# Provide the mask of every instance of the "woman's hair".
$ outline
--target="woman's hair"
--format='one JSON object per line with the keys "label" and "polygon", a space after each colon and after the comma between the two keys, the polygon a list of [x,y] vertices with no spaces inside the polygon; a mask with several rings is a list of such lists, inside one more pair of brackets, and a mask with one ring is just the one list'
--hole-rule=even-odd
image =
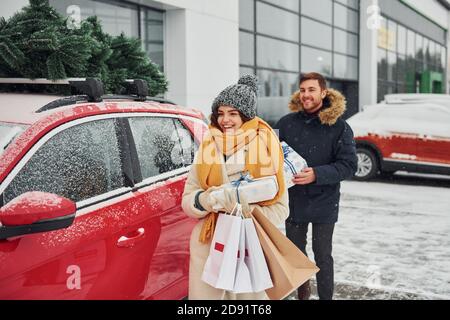
{"label": "woman's hair", "polygon": [[[211,115],[210,117],[211,125],[220,130],[222,129],[218,123],[218,119],[219,115],[218,112],[218,107]],[[242,112],[236,109],[239,113],[240,117],[243,122],[244,123],[252,119],[245,116],[244,116]]]}

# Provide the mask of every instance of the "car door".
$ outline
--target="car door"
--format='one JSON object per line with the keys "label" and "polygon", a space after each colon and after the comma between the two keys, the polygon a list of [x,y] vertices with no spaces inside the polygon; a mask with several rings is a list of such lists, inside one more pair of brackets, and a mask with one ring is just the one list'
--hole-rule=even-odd
{"label": "car door", "polygon": [[419,135],[417,131],[417,121],[413,114],[408,106],[386,106],[377,115],[374,122],[372,124],[374,133],[376,134],[377,140],[376,144],[379,150],[380,150],[385,161],[389,161],[407,163],[415,160],[417,156],[417,139]]}
{"label": "car door", "polygon": [[45,191],[66,197],[76,202],[77,210],[73,224],[65,229],[22,236],[15,239],[0,240],[0,299],[137,299],[142,297],[149,271],[152,250],[160,234],[160,228],[156,225],[148,228],[144,223],[147,218],[146,204],[132,193],[132,179],[125,159],[130,159],[125,138],[118,120],[108,115],[77,120],[67,123],[50,132],[35,145],[20,162],[0,187],[4,205],[26,191]]}
{"label": "car door", "polygon": [[442,106],[426,105],[421,108],[418,108],[415,115],[420,121],[417,122],[421,124],[420,130],[421,130],[418,140],[418,145],[417,158],[418,164],[438,166],[444,166],[450,168],[450,108]]}
{"label": "car door", "polygon": [[149,274],[145,291],[143,295],[144,299],[167,299],[182,298],[187,296],[189,268],[189,240],[192,229],[196,222],[194,219],[188,218],[181,208],[181,200],[187,175],[196,149],[196,145],[189,130],[183,127],[182,123],[176,117],[159,115],[151,116],[137,116],[129,118],[130,131],[133,138],[136,154],[137,167],[143,180],[135,185],[134,192],[135,196],[143,202],[148,213],[150,225],[158,224],[160,231],[160,236],[151,258]]}

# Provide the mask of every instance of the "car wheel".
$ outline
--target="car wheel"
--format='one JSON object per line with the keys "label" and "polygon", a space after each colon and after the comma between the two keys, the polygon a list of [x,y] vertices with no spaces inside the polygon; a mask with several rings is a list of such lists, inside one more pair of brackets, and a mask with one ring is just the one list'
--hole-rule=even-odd
{"label": "car wheel", "polygon": [[357,148],[356,152],[358,161],[358,166],[357,171],[353,179],[359,181],[364,181],[368,180],[372,178],[377,174],[378,170],[378,162],[376,157],[374,153],[368,149],[362,148]]}

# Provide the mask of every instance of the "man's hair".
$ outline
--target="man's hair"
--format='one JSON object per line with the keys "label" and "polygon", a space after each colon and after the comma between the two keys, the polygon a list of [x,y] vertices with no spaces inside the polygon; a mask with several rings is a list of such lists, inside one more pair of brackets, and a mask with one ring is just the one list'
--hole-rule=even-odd
{"label": "man's hair", "polygon": [[301,75],[299,83],[299,86],[304,82],[308,80],[318,80],[320,86],[322,90],[326,90],[327,88],[327,86],[325,78],[320,74],[319,73],[311,72],[312,73],[308,73]]}

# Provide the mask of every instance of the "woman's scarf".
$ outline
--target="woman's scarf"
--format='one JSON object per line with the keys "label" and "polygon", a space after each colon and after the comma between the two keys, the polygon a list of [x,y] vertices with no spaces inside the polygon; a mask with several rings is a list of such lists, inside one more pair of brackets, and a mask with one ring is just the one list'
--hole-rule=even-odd
{"label": "woman's scarf", "polygon": [[[213,186],[219,186],[223,184],[222,172],[223,156],[230,156],[245,147],[247,149],[245,155],[245,170],[248,171],[253,178],[258,178],[266,176],[276,175],[279,190],[275,197],[270,200],[257,203],[262,206],[268,206],[277,202],[284,193],[286,189],[284,178],[283,165],[284,160],[281,146],[276,135],[270,126],[264,121],[257,116],[251,120],[246,122],[234,134],[224,133],[220,130],[210,125],[209,132],[205,137],[200,147],[198,157],[195,163],[201,188],[205,190]],[[218,213],[210,213],[205,219],[200,235],[200,242],[206,243],[212,237],[217,219]]]}

